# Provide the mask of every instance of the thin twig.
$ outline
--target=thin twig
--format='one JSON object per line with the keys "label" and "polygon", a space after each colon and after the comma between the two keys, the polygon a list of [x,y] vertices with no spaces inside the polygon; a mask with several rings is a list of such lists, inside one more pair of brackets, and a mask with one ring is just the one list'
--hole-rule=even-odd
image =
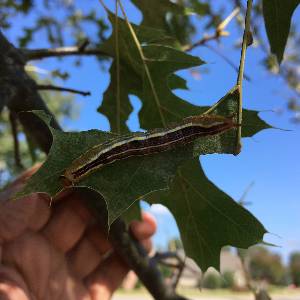
{"label": "thin twig", "polygon": [[193,44],[191,45],[186,45],[181,48],[183,52],[184,51],[190,51],[197,47],[202,46],[206,44],[208,44],[206,43],[213,40],[217,40],[222,36],[226,36],[223,33],[217,30],[216,30],[214,34],[208,35],[204,35],[203,38],[202,38]]}
{"label": "thin twig", "polygon": [[186,257],[180,265],[178,271],[173,280],[172,285],[174,290],[176,290],[178,284],[185,268]]}
{"label": "thin twig", "polygon": [[102,51],[98,48],[91,48],[85,49],[87,48],[82,49],[82,44],[81,46],[63,47],[48,49],[49,48],[35,49],[19,49],[22,53],[27,61],[53,57],[60,57],[77,55],[78,56],[85,55],[89,56],[90,55],[103,56],[108,57],[108,54]]}
{"label": "thin twig", "polygon": [[247,187],[244,191],[238,202],[240,205],[245,206],[248,204],[251,204],[248,202],[246,202],[246,197],[247,197],[249,192],[252,188],[254,185],[254,181],[252,181]]}
{"label": "thin twig", "polygon": [[17,117],[15,113],[11,111],[9,113],[9,118],[11,126],[12,133],[14,144],[14,152],[15,164],[18,169],[22,169],[24,168],[21,161],[19,144],[18,135],[17,121]]}
{"label": "thin twig", "polygon": [[248,38],[250,33],[251,35],[250,26],[251,14],[252,4],[252,0],[248,0],[247,3],[247,7],[245,21],[245,27],[243,37],[242,45],[240,62],[238,76],[237,81],[237,85],[242,86],[242,82],[244,74],[245,59],[247,46],[248,44]]}
{"label": "thin twig", "polygon": [[83,96],[89,96],[92,94],[88,91],[82,91],[75,89],[62,87],[51,85],[49,85],[37,84],[36,87],[39,90],[50,90],[61,91],[68,92],[76,94],[79,94]]}
{"label": "thin twig", "polygon": [[121,114],[121,105],[120,86],[120,64],[119,45],[119,31],[118,12],[118,2],[119,1],[115,0],[115,41],[116,69],[116,77],[117,81],[116,94],[117,106],[116,104],[117,116],[117,133],[120,134],[121,132],[121,122],[120,118]]}
{"label": "thin twig", "polygon": [[[218,55],[227,63],[237,72],[238,72],[239,68],[226,56],[218,50],[210,45],[208,44],[204,45],[206,47],[210,50],[217,54]],[[250,82],[251,80],[251,78],[246,74],[244,74],[244,78],[248,81]]]}
{"label": "thin twig", "polygon": [[[245,21],[245,27],[243,37],[241,53],[239,68],[237,80],[237,86],[239,90],[238,112],[237,123],[241,125],[242,123],[242,104],[243,106],[242,99],[242,85],[244,74],[246,51],[249,41],[249,37],[251,33],[250,26],[251,13],[252,5],[252,0],[247,0],[247,7]],[[240,125],[237,130],[237,140],[236,153],[240,153],[241,143],[242,128]]]}
{"label": "thin twig", "polygon": [[191,45],[187,45],[182,47],[182,51],[190,51],[199,46],[203,46],[207,44],[207,42],[211,41],[212,40],[219,40],[220,37],[228,36],[230,34],[224,30],[226,27],[234,17],[238,14],[240,10],[239,8],[235,8],[216,28],[214,34],[209,35],[205,35],[198,41]]}

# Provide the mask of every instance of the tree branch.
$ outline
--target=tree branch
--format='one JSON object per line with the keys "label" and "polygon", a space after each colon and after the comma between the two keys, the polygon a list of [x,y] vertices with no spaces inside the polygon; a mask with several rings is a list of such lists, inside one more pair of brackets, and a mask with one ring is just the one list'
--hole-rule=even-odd
{"label": "tree branch", "polygon": [[148,256],[142,246],[135,240],[132,237],[126,228],[126,224],[119,218],[111,225],[110,232],[110,240],[114,247],[115,252],[128,264],[131,269],[135,271],[139,278],[154,298],[158,300],[187,300],[187,298],[177,295],[172,287],[167,285],[164,282],[162,277],[156,265],[153,260],[149,260]]}
{"label": "tree branch", "polygon": [[14,112],[10,111],[9,114],[9,118],[11,126],[13,139],[14,143],[14,150],[15,164],[18,169],[22,169],[24,168],[21,161],[20,154],[19,144],[18,135],[17,121],[17,117]]}
{"label": "tree branch", "polygon": [[52,57],[59,57],[79,55],[92,55],[109,57],[106,53],[102,51],[98,48],[90,48],[82,47],[82,44],[81,46],[63,47],[48,49],[43,48],[39,49],[20,49],[20,50],[24,56],[26,61],[34,60]]}
{"label": "tree branch", "polygon": [[202,46],[208,44],[206,43],[212,40],[219,40],[220,37],[228,36],[229,34],[229,32],[223,30],[226,28],[226,27],[235,16],[239,13],[240,9],[241,8],[237,7],[216,27],[215,32],[214,34],[209,35],[205,35],[198,41],[191,45],[187,45],[182,48],[182,51],[190,51],[199,46]]}
{"label": "tree branch", "polygon": [[36,87],[39,90],[51,90],[60,91],[64,91],[76,94],[79,94],[83,96],[89,96],[92,94],[88,91],[82,91],[75,89],[68,88],[62,87],[51,85],[49,85],[37,84]]}
{"label": "tree branch", "polygon": [[20,122],[27,132],[30,132],[34,140],[41,150],[47,153],[51,147],[52,141],[52,136],[48,128],[44,123],[44,122],[32,114],[27,114],[22,116],[17,114],[24,111],[42,110],[53,117],[52,126],[58,130],[60,127],[53,116],[36,89],[36,82],[28,76],[24,69],[26,60],[21,52],[14,47],[6,38],[0,30],[0,78],[1,92],[5,99],[5,104],[11,112],[17,115]]}
{"label": "tree branch", "polygon": [[218,39],[222,36],[226,36],[226,35],[218,30],[216,30],[214,34],[208,35],[204,35],[203,38],[202,38],[193,44],[191,45],[186,45],[182,47],[182,51],[190,51],[197,47],[202,46],[206,44],[207,44],[207,42],[214,40],[220,40]]}

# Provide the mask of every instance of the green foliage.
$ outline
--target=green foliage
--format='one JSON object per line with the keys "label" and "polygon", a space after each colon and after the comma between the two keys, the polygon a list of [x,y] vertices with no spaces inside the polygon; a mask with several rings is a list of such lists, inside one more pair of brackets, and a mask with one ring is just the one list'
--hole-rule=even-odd
{"label": "green foliage", "polygon": [[168,243],[168,247],[167,247],[169,251],[173,251],[173,252],[183,249],[182,241],[180,239],[176,238],[169,240]]}
{"label": "green foliage", "polygon": [[234,289],[235,286],[234,273],[229,271],[227,271],[222,274],[223,279],[223,283],[222,288]]}
{"label": "green foliage", "polygon": [[269,252],[266,248],[262,247],[254,247],[248,252],[249,258],[249,265],[248,265],[251,276],[254,280],[263,280],[267,281],[272,284],[282,284],[285,278],[285,269],[282,263],[281,258],[279,255]]}
{"label": "green foliage", "polygon": [[[154,97],[153,89],[149,85],[149,81],[145,73],[145,69],[132,35],[126,23],[119,18],[118,30],[119,39],[118,46],[120,57],[120,78],[122,79],[118,84],[116,73],[117,72],[115,59],[110,69],[111,79],[110,85],[104,94],[103,102],[99,108],[99,112],[103,113],[109,120],[111,125],[112,131],[118,131],[118,123],[122,132],[127,131],[126,122],[132,110],[129,99],[130,94],[137,95],[144,104],[140,113],[141,126],[144,128],[150,128],[165,127],[161,118],[163,112],[166,123],[178,121],[177,114],[181,112],[177,109],[183,105],[192,106],[174,95],[170,89],[182,88],[182,80],[178,80],[177,76],[171,74],[181,69],[193,67],[200,65],[204,63],[201,59],[184,53],[167,46],[160,45],[171,39],[161,30],[154,29],[141,26],[137,27],[133,27],[139,40],[142,45],[142,50],[146,58],[148,67],[154,84],[155,92],[160,102],[159,104]],[[114,17],[110,14],[110,19],[114,29],[113,33],[106,43],[102,46],[101,50],[111,55],[115,54],[115,30]],[[120,90],[120,100],[117,96],[117,86]],[[120,112],[116,111],[120,105]],[[186,115],[191,115],[191,110]],[[171,104],[173,109],[169,111]],[[145,121],[150,124],[144,124]]]}
{"label": "green foliage", "polygon": [[219,289],[223,287],[223,280],[220,274],[213,272],[208,272],[208,273],[204,275],[203,282],[199,285],[203,288],[212,289]]}
{"label": "green foliage", "polygon": [[[190,42],[195,28],[187,14],[193,12],[209,18],[205,28],[216,28],[222,19],[222,10],[216,14],[208,1],[199,2],[194,0],[173,2],[166,0],[131,0],[142,12],[143,20],[141,25],[132,25],[145,59],[142,58],[133,35],[125,21],[109,12],[109,20],[113,28],[111,36],[106,39],[104,35],[108,27],[93,6],[85,11],[76,9],[74,2],[63,2],[64,17],[49,13],[56,6],[48,1],[43,1],[40,15],[36,18],[33,27],[25,26],[23,35],[19,38],[19,46],[24,47],[29,45],[39,31],[44,29],[50,46],[66,45],[66,38],[62,29],[71,28],[68,43],[78,44],[88,37],[93,45],[113,59],[110,70],[111,80],[98,110],[108,118],[113,132],[128,134],[127,121],[132,111],[129,96],[136,95],[141,101],[142,107],[139,113],[140,127],[148,130],[165,126],[173,122],[178,122],[184,117],[204,113],[208,107],[194,105],[176,96],[172,91],[179,88],[186,89],[186,82],[174,72],[204,64],[201,59],[181,51],[181,46]],[[149,203],[160,203],[168,207],[176,219],[187,255],[193,258],[204,271],[210,266],[219,267],[220,250],[225,244],[245,248],[262,240],[266,230],[258,220],[210,181],[205,174],[198,159],[199,154],[218,153],[239,153],[240,141],[237,130],[233,129],[222,135],[197,140],[191,145],[167,152],[145,157],[135,157],[112,164],[84,179],[77,185],[98,191],[105,199],[108,210],[109,224],[126,212],[126,219],[132,219],[137,213],[135,202],[144,197]],[[54,140],[48,157],[42,168],[34,175],[20,195],[40,191],[55,197],[64,187],[58,178],[74,159],[94,145],[108,140],[125,138],[116,134],[92,130],[84,132],[60,132],[50,127]],[[298,1],[289,0],[286,9],[279,0],[271,1],[264,0],[264,15],[272,52],[276,54],[279,61],[282,59],[290,24],[290,19]],[[210,113],[236,117],[240,108],[241,92],[236,85],[217,104]],[[12,26],[9,16],[21,12],[25,14],[31,14],[37,1],[6,1],[0,14],[2,23],[7,27]],[[242,137],[249,137],[270,126],[260,119],[258,112],[243,110]],[[277,263],[275,269],[267,269],[265,275],[276,283],[280,276],[273,275],[280,270],[278,261],[274,258]],[[84,24],[95,26],[97,33],[91,37],[87,35]],[[63,106],[59,104],[54,114],[67,113],[69,106]],[[222,286],[216,277],[208,280],[208,286]],[[12,147],[2,150],[12,158]],[[56,69],[55,74],[62,77],[69,76]],[[286,13],[276,14],[278,8]],[[47,117],[39,115],[49,124]],[[150,78],[146,71],[145,64],[149,70]]]}
{"label": "green foliage", "polygon": [[278,62],[281,63],[289,34],[292,15],[294,11],[300,2],[299,0],[284,0],[286,1],[278,0],[263,0],[263,12],[267,34],[271,46],[271,50],[277,57]]}
{"label": "green foliage", "polygon": [[300,252],[293,252],[295,253],[291,253],[289,260],[289,271],[292,281],[292,283],[296,286],[300,286]]}
{"label": "green foliage", "polygon": [[169,278],[171,277],[173,273],[172,274],[172,269],[169,267],[162,265],[160,265],[159,268],[161,273],[164,278]]}
{"label": "green foliage", "polygon": [[237,247],[246,248],[262,240],[263,236],[266,231],[262,225],[245,209],[239,205],[230,197],[220,190],[212,183],[208,179],[199,165],[198,158],[187,162],[178,169],[176,176],[168,192],[157,192],[145,199],[151,203],[161,203],[167,207],[174,216],[178,225],[186,254],[195,260],[204,272],[210,265],[218,269],[220,261],[220,251],[223,246],[230,245]]}
{"label": "green foliage", "polygon": [[[0,26],[3,28],[9,28],[14,27],[14,16],[22,15],[30,18],[31,22],[25,22],[21,29],[21,33],[18,39],[18,46],[23,47],[28,47],[40,33],[42,34],[51,47],[67,45],[72,40],[74,44],[79,44],[84,40],[89,39],[91,43],[97,45],[104,40],[104,35],[108,28],[107,24],[99,16],[97,12],[98,7],[88,6],[84,10],[78,7],[73,1],[25,0],[0,0]],[[91,27],[96,34],[91,35],[85,30],[87,25]],[[64,34],[67,30],[68,34]]]}
{"label": "green foliage", "polygon": [[[180,147],[171,151],[162,152],[154,155],[134,157],[116,162],[103,168],[99,171],[81,180],[77,186],[87,186],[91,189],[96,190],[102,195],[106,202],[108,210],[109,224],[126,211],[136,200],[141,198],[154,191],[168,188],[171,178],[174,176],[179,165],[190,158],[196,155],[209,153],[217,151],[223,151],[224,147],[220,144],[219,140],[212,137],[200,138],[186,147]],[[62,190],[63,186],[59,178],[65,169],[70,165],[73,160],[93,146],[109,140],[123,140],[124,136],[118,136],[111,133],[94,130],[73,133],[62,132],[49,127],[53,136],[53,143],[46,161],[36,174],[32,176],[27,185],[20,195],[23,196],[37,191],[47,193],[52,197]],[[46,121],[48,126],[50,121],[48,116],[40,113],[36,113]],[[133,133],[132,136],[139,134]],[[65,154],[63,157],[61,153]]]}
{"label": "green foliage", "polygon": [[[178,224],[186,253],[196,261],[204,271],[210,266],[219,267],[220,249],[226,245],[246,247],[261,241],[266,230],[249,212],[237,204],[228,196],[211,183],[205,175],[197,159],[192,159],[200,154],[217,153],[238,153],[240,148],[238,130],[233,129],[224,134],[199,139],[190,145],[166,152],[144,157],[134,157],[109,165],[80,181],[76,186],[85,186],[100,193],[107,204],[109,225],[137,200],[146,197],[148,202],[165,204],[174,215]],[[155,25],[164,27],[159,29],[132,25],[146,61],[144,61],[138,49],[135,39],[126,22],[109,14],[109,18],[114,30],[106,42],[102,44],[100,50],[113,57],[111,69],[111,83],[104,95],[104,100],[99,110],[108,117],[113,131],[120,132],[128,132],[126,122],[132,109],[129,102],[129,94],[138,95],[142,103],[142,108],[139,113],[140,126],[145,129],[163,127],[172,122],[177,122],[187,116],[201,114],[209,108],[196,106],[172,94],[172,89],[185,87],[184,81],[173,73],[179,70],[202,64],[202,60],[171,47],[174,43],[163,30],[166,30],[166,24],[161,20]],[[125,137],[94,130],[75,133],[60,132],[49,127],[53,135],[53,144],[47,159],[40,170],[34,175],[20,195],[24,195],[38,191],[54,196],[62,190],[63,186],[59,177],[75,158],[96,144],[112,139],[121,139]],[[241,95],[239,87],[235,86],[211,109],[210,114],[236,117],[238,115]],[[257,112],[245,110],[242,132],[243,136],[250,136],[270,126],[260,119]],[[170,10],[176,15],[178,7],[171,4],[155,14],[165,14]],[[154,17],[146,12],[145,24]],[[118,28],[118,43],[116,46],[116,28]],[[146,73],[145,62],[151,77]],[[117,62],[116,47],[119,53]],[[142,13],[147,9],[144,4]],[[197,241],[193,241],[196,233]],[[161,191],[170,188],[168,192]],[[118,81],[118,75],[122,80]]]}

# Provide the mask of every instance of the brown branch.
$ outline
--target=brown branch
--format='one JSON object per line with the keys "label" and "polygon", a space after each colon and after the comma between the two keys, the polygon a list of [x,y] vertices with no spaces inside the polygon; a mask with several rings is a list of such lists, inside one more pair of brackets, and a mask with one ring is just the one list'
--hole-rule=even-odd
{"label": "brown branch", "polygon": [[1,92],[5,100],[5,104],[11,112],[17,115],[20,122],[25,129],[30,133],[34,140],[41,150],[47,153],[51,147],[52,141],[52,135],[48,128],[42,120],[32,114],[27,114],[23,116],[17,114],[21,112],[35,110],[42,110],[52,116],[52,126],[58,130],[60,127],[51,113],[44,101],[36,90],[36,84],[34,80],[28,76],[24,69],[26,61],[22,53],[12,45],[0,31],[0,78]]}
{"label": "brown branch", "polygon": [[[166,260],[172,258],[176,259],[178,262],[178,264],[170,264],[171,267],[178,268],[180,264],[186,263],[185,262],[185,258],[182,258],[177,252],[167,251],[165,252],[156,252],[154,256],[153,255],[152,260],[156,260],[158,263],[162,264],[166,264]],[[194,273],[198,273],[198,269],[194,268],[193,267],[186,264],[185,267]],[[167,264],[169,264],[168,262]]]}
{"label": "brown branch", "polygon": [[76,191],[83,199],[87,199],[86,203],[91,211],[94,215],[102,229],[109,231],[109,239],[113,247],[113,251],[133,270],[150,293],[156,300],[188,300],[184,297],[178,296],[170,285],[166,285],[159,270],[158,270],[156,261],[149,258],[145,250],[127,229],[125,222],[120,218],[116,219],[108,229],[108,216],[106,202],[99,194],[91,190],[82,188],[78,188]]}
{"label": "brown branch", "polygon": [[89,45],[90,41],[87,39],[86,39],[78,46],[78,50],[81,51],[85,51],[86,47]]}
{"label": "brown branch", "polygon": [[198,41],[191,45],[187,45],[182,48],[183,51],[190,51],[196,47],[206,45],[207,43],[208,42],[212,40],[219,40],[220,37],[227,36],[229,35],[229,32],[225,31],[224,31],[227,26],[234,17],[239,13],[240,9],[240,8],[237,7],[216,27],[215,32],[214,34],[209,35],[205,35]]}
{"label": "brown branch", "polygon": [[60,91],[64,91],[76,94],[79,94],[83,96],[89,96],[92,94],[88,91],[82,91],[75,89],[68,88],[62,87],[51,85],[49,85],[37,84],[36,87],[39,90],[51,90]]}
{"label": "brown branch", "polygon": [[59,57],[79,55],[90,55],[103,56],[108,57],[108,54],[104,52],[98,48],[86,48],[87,45],[84,45],[84,47],[80,46],[63,47],[48,49],[43,48],[41,49],[20,49],[20,50],[23,54],[26,60],[27,61],[40,59],[52,57]]}
{"label": "brown branch", "polygon": [[12,133],[14,144],[14,152],[15,164],[18,169],[22,169],[24,168],[21,161],[19,144],[18,135],[17,121],[17,117],[15,113],[10,111],[9,114],[9,118],[11,126]]}
{"label": "brown branch", "polygon": [[174,290],[176,289],[180,279],[182,275],[185,268],[185,259],[179,266],[177,274],[176,273],[172,281],[172,285]]}
{"label": "brown branch", "polygon": [[122,258],[137,275],[154,298],[158,300],[187,300],[187,298],[177,295],[174,290],[172,286],[167,285],[163,280],[162,276],[159,271],[154,261],[149,259],[146,252],[142,246],[138,243],[126,229],[126,224],[119,218],[111,225],[110,234],[110,240],[114,247],[115,252]]}
{"label": "brown branch", "polygon": [[218,39],[222,36],[220,31],[218,30],[216,30],[214,34],[208,35],[204,35],[203,38],[202,38],[193,44],[191,45],[186,45],[182,47],[182,51],[187,51],[187,52],[192,50],[197,47],[202,46],[206,44],[207,44],[207,42],[214,40],[220,40]]}

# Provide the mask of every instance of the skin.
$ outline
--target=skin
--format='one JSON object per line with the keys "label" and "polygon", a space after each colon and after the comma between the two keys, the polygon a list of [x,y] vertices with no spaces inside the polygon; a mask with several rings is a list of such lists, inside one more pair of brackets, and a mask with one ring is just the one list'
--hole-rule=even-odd
{"label": "skin", "polygon": [[[35,194],[13,202],[7,200],[11,195],[22,187],[27,178],[37,170],[33,168],[25,173],[0,195],[0,300],[99,300],[109,300],[120,285],[129,270],[125,263],[114,253],[112,247],[108,241],[105,233],[85,206],[83,201],[74,193],[63,196],[49,208],[49,199],[42,195]],[[144,213],[142,221],[132,221],[130,230],[149,252],[151,248],[150,239],[156,229],[156,223],[151,215]]]}

